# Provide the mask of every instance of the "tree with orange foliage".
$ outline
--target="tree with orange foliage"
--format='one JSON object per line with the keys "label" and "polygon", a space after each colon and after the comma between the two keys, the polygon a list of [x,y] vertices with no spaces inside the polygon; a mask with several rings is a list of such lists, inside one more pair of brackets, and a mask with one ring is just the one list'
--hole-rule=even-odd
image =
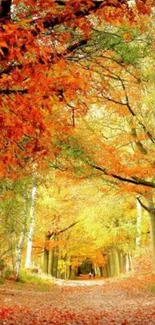
{"label": "tree with orange foliage", "polygon": [[[120,188],[121,193],[130,192],[135,195],[144,209],[148,211],[151,223],[151,228],[153,252],[153,264],[155,268],[155,217],[154,194],[155,183],[154,180],[155,167],[154,162],[154,146],[155,142],[154,123],[154,115],[152,107],[152,103],[154,103],[154,97],[150,99],[151,90],[154,84],[154,76],[150,70],[154,64],[154,43],[152,21],[147,21],[148,27],[144,24],[139,31],[133,28],[104,26],[102,37],[98,36],[99,43],[98,52],[86,59],[81,60],[81,65],[90,71],[90,78],[92,102],[86,100],[86,104],[89,108],[89,112],[85,118],[85,122],[82,122],[78,125],[75,137],[68,140],[68,146],[64,147],[68,156],[71,160],[75,157],[97,172],[114,185]],[[72,147],[72,157],[70,155]]]}
{"label": "tree with orange foliage", "polygon": [[[36,160],[38,163],[48,160],[53,161],[57,152],[56,139],[61,139],[71,132],[75,124],[74,114],[76,110],[81,114],[85,114],[86,108],[79,95],[80,94],[85,97],[89,97],[89,85],[86,81],[89,77],[89,72],[86,72],[75,60],[71,60],[79,50],[85,48],[93,36],[93,31],[94,19],[98,20],[99,25],[103,19],[110,22],[119,21],[123,19],[133,20],[135,8],[129,7],[128,1],[124,0],[118,1],[98,1],[94,0],[62,1],[54,0],[45,2],[41,1],[25,0],[21,3],[20,1],[2,0],[0,11],[0,92],[1,101],[0,124],[1,129],[0,140],[1,157],[0,162],[0,175],[4,176],[8,175],[14,177],[17,169],[22,173],[24,168],[32,165]],[[151,1],[146,1],[138,0],[135,5],[139,14],[143,13],[146,14],[150,9]],[[76,107],[70,105],[76,96]],[[82,78],[85,72],[85,80]],[[80,53],[77,58],[80,59]]]}
{"label": "tree with orange foliage", "polygon": [[[116,1],[80,0],[66,0],[41,1],[27,0],[21,1],[1,0],[0,17],[0,97],[1,101],[0,118],[0,176],[15,178],[20,172],[20,177],[27,172],[33,173],[34,164],[39,169],[48,166],[49,162],[53,163],[62,147],[57,144],[65,142],[67,137],[73,134],[76,124],[77,117],[86,115],[88,109],[86,102],[92,99],[92,90],[96,82],[91,71],[94,67],[87,68],[81,64],[81,59],[89,60],[90,54],[96,52],[96,25],[98,34],[103,21],[113,24],[120,24],[126,20],[131,24],[140,15],[149,15],[153,1],[135,1],[134,7],[130,6],[127,0]],[[115,173],[119,170],[110,170],[96,163],[90,166],[106,174],[112,176],[116,179],[152,187],[152,182],[145,179],[141,180],[141,176],[129,177]],[[124,32],[124,38],[128,41],[129,35]],[[107,81],[105,87],[109,87]],[[130,107],[127,101],[126,106]]]}

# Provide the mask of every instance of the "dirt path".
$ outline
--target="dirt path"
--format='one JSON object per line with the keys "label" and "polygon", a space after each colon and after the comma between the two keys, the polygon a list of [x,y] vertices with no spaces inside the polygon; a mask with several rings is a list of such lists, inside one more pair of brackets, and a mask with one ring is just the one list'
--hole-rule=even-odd
{"label": "dirt path", "polygon": [[18,324],[33,325],[49,324],[62,325],[100,325],[104,324],[125,325],[129,324],[150,325],[155,324],[155,296],[147,291],[137,282],[130,280],[92,280],[66,282],[58,281],[58,283],[50,287],[49,291],[44,292],[32,285],[0,286],[0,324],[7,325],[14,325]]}

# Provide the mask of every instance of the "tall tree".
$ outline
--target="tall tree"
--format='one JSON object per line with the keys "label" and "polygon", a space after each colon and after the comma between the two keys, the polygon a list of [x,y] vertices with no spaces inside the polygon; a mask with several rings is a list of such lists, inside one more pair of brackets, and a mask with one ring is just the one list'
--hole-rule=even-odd
{"label": "tall tree", "polygon": [[[151,1],[137,1],[133,9],[128,5],[128,1],[124,0],[118,1],[107,1],[79,0],[75,2],[71,0],[67,1],[59,1],[55,0],[46,2],[25,0],[21,3],[20,1],[1,0],[0,20],[1,24],[0,31],[0,56],[1,62],[0,66],[1,128],[1,133],[0,137],[1,145],[1,150],[0,169],[1,175],[14,175],[17,169],[23,170],[25,166],[31,165],[36,159],[42,161],[45,157],[53,161],[57,152],[56,139],[63,139],[71,130],[75,125],[75,115],[84,114],[86,110],[85,105],[78,94],[89,97],[89,84],[83,80],[84,69],[76,62],[75,54],[82,48],[86,47],[93,36],[94,20],[97,19],[99,25],[102,19],[113,23],[126,19],[133,21],[138,14],[148,14],[152,5]],[[72,100],[77,97],[75,106],[72,107]],[[85,80],[89,78],[89,72],[85,72]],[[82,56],[79,52],[78,59]],[[75,60],[71,62],[72,56]]]}
{"label": "tall tree", "polygon": [[[85,66],[90,72],[91,85],[93,102],[91,104],[86,101],[86,103],[89,108],[89,112],[85,120],[85,129],[82,123],[78,125],[77,133],[74,139],[70,138],[64,149],[67,153],[67,157],[73,160],[73,157],[79,159],[89,167],[95,170],[106,179],[108,178],[113,185],[120,187],[120,192],[132,192],[139,195],[144,198],[138,201],[146,208],[150,216],[153,250],[153,256],[155,256],[155,225],[154,190],[155,186],[154,177],[154,145],[155,141],[154,126],[154,115],[151,104],[145,100],[146,96],[150,91],[150,85],[154,83],[154,77],[145,71],[149,68],[151,57],[151,66],[153,61],[154,53],[152,50],[154,45],[154,39],[152,34],[154,30],[150,21],[149,25],[144,28],[141,32],[133,29],[112,27],[110,26],[103,30],[103,34],[99,44],[98,52],[90,56],[90,60],[81,59],[81,64]],[[82,127],[83,129],[82,134],[80,134]],[[72,157],[70,154],[72,147]]]}

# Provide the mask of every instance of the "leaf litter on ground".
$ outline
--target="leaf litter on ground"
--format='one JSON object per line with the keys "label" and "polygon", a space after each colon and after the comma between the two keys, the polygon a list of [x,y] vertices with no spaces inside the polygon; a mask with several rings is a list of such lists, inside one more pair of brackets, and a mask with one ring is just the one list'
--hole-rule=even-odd
{"label": "leaf litter on ground", "polygon": [[87,281],[87,285],[79,285],[78,280],[76,285],[76,280],[73,287],[68,280],[68,285],[63,286],[51,285],[49,289],[44,292],[40,291],[38,287],[33,285],[29,285],[9,283],[0,286],[0,324],[7,325],[49,325],[106,325],[110,324],[119,325],[150,325],[155,324],[155,294],[149,290],[155,281],[155,276],[135,277],[115,279],[106,279],[100,286],[96,284],[95,279],[91,285]]}

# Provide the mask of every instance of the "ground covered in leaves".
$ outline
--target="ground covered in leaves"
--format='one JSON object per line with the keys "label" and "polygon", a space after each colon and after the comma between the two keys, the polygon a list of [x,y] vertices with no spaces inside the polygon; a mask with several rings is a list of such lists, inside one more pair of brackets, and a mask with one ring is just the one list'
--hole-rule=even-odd
{"label": "ground covered in leaves", "polygon": [[155,277],[150,276],[143,278],[134,277],[117,279],[108,279],[99,284],[99,280],[91,280],[91,286],[87,280],[85,285],[80,285],[78,280],[72,287],[72,283],[68,282],[68,285],[61,283],[48,286],[39,286],[31,284],[28,285],[24,284],[8,282],[0,286],[0,324],[7,325],[14,325],[19,324],[24,325],[45,325],[49,324],[64,325],[91,325],[114,324],[123,325],[132,324],[147,325],[155,324]]}

